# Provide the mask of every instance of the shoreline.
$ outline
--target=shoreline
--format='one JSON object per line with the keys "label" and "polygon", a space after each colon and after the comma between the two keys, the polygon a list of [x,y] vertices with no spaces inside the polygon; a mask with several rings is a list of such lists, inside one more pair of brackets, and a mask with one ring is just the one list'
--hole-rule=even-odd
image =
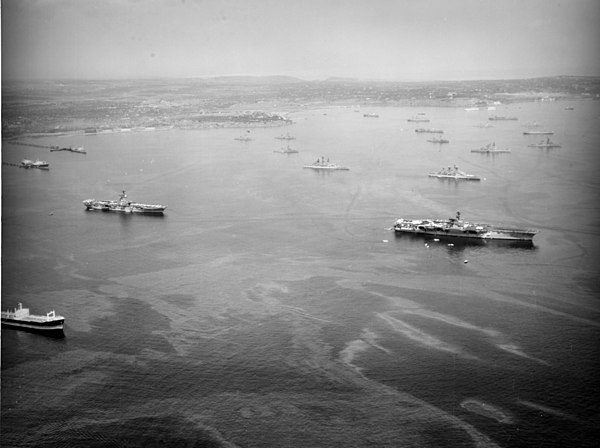
{"label": "shoreline", "polygon": [[[439,100],[405,100],[378,102],[364,102],[345,100],[297,104],[275,105],[265,110],[255,110],[253,114],[258,114],[262,117],[272,117],[267,120],[253,118],[249,121],[243,119],[252,116],[245,114],[222,114],[217,111],[207,114],[197,115],[191,118],[184,118],[172,117],[175,123],[166,125],[139,125],[132,127],[110,127],[94,128],[88,124],[76,129],[52,132],[44,131],[13,132],[10,136],[10,131],[3,132],[2,141],[9,143],[26,144],[18,141],[25,138],[38,139],[36,138],[82,136],[87,137],[99,135],[135,132],[151,132],[168,131],[173,129],[186,130],[257,128],[266,128],[292,126],[294,121],[283,116],[293,112],[340,108],[354,108],[358,110],[365,108],[439,108],[453,108],[458,109],[478,107],[480,112],[492,111],[485,105],[477,105],[473,103],[474,99],[466,100]],[[568,96],[563,96],[542,100],[528,97],[515,99],[512,101],[493,105],[502,106],[536,102],[559,102],[570,101],[574,102],[595,101],[594,99]],[[274,112],[275,107],[278,111],[285,108],[286,112]],[[114,121],[123,121],[123,117]],[[245,104],[250,107],[258,105]],[[219,120],[211,120],[214,116]]]}

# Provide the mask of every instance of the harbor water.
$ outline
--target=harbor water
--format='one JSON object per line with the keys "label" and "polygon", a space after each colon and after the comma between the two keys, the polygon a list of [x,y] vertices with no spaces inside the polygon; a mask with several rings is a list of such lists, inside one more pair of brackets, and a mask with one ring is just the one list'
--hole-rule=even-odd
{"label": "harbor water", "polygon": [[[466,111],[462,108],[334,107],[289,112],[293,125],[281,128],[172,130],[38,138],[36,144],[85,147],[87,155],[2,143],[2,162],[43,159],[51,164],[48,171],[2,166],[2,308],[15,308],[20,301],[36,315],[53,310],[65,317],[64,339],[2,328],[1,445],[6,447],[113,446],[300,447],[433,446],[570,447],[595,446],[599,436],[600,225],[600,103],[591,101],[559,101],[499,105],[495,111]],[[449,218],[459,211],[464,220],[538,229],[532,245],[471,241],[448,241],[394,234],[390,229],[398,218]],[[123,189],[133,202],[168,205],[163,217],[84,211],[83,199],[117,199]],[[427,177],[427,173],[452,165],[483,180],[466,182]],[[527,147],[547,136],[522,135],[535,121],[561,148]],[[324,172],[301,168],[322,156],[351,170]],[[449,144],[426,142],[432,135],[414,132],[423,125],[443,130]],[[511,153],[481,154],[469,152],[492,142]],[[517,121],[489,121],[491,114],[519,117]],[[430,123],[408,123],[417,112],[428,116]],[[288,142],[275,139],[287,131],[296,138]],[[276,153],[288,144],[297,154]],[[250,141],[234,140],[243,133]]]}

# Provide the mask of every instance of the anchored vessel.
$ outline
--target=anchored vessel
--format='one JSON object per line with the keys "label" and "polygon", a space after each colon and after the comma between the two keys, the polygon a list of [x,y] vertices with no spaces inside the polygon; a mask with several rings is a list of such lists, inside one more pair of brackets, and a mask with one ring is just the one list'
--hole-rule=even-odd
{"label": "anchored vessel", "polygon": [[443,133],[444,131],[439,129],[429,128],[419,128],[415,129],[415,132],[420,133]]}
{"label": "anchored vessel", "polygon": [[300,152],[296,150],[289,147],[289,144],[286,149],[281,148],[283,149],[273,151],[273,152],[287,154],[297,153]]}
{"label": "anchored vessel", "polygon": [[110,212],[135,213],[153,214],[162,215],[167,206],[156,204],[147,204],[132,202],[128,200],[124,189],[122,193],[117,201],[113,200],[103,200],[89,199],[82,201],[87,210],[92,210]]}
{"label": "anchored vessel", "polygon": [[525,131],[524,130],[523,135],[552,135],[555,133],[552,131]]}
{"label": "anchored vessel", "polygon": [[429,173],[428,176],[430,177],[445,178],[459,180],[472,180],[479,181],[480,177],[476,175],[470,174],[460,171],[456,165],[452,167],[443,168],[439,171],[434,173]]}
{"label": "anchored vessel", "polygon": [[503,149],[497,148],[495,142],[491,143],[489,143],[486,145],[478,149],[474,149],[470,151],[473,153],[487,153],[485,154],[494,153],[509,153],[512,151],[509,149]]}
{"label": "anchored vessel", "polygon": [[518,120],[518,118],[513,116],[499,116],[495,115],[488,118],[488,119],[492,121],[499,121],[514,120]]}
{"label": "anchored vessel", "polygon": [[288,132],[286,135],[282,135],[274,138],[281,140],[295,140],[295,137],[291,136]]}
{"label": "anchored vessel", "polygon": [[442,143],[449,143],[449,140],[447,139],[436,137],[434,137],[430,139],[427,139],[428,142],[444,144]]}
{"label": "anchored vessel", "polygon": [[489,224],[475,223],[470,223],[462,220],[460,212],[457,213],[455,218],[441,219],[409,219],[401,218],[397,220],[394,226],[394,232],[399,233],[467,238],[481,239],[531,241],[537,232],[537,230],[505,227],[500,227]]}
{"label": "anchored vessel", "polygon": [[325,159],[325,157],[320,157],[322,158],[318,159],[310,165],[304,165],[303,169],[304,168],[308,168],[318,170],[349,170],[349,168],[344,166],[339,165],[332,163],[330,163],[329,158]]}
{"label": "anchored vessel", "polygon": [[64,318],[63,316],[56,315],[54,310],[49,312],[45,316],[31,315],[28,308],[23,308],[21,302],[16,309],[12,310],[1,311],[1,322],[3,326],[20,329],[49,332],[63,330]]}
{"label": "anchored vessel", "polygon": [[407,118],[407,122],[429,122],[431,121],[427,118],[421,113],[419,113],[419,114],[408,119]]}
{"label": "anchored vessel", "polygon": [[549,137],[547,137],[545,141],[543,140],[540,142],[536,144],[531,144],[527,146],[529,147],[533,147],[550,148],[561,147],[561,145],[550,141]]}

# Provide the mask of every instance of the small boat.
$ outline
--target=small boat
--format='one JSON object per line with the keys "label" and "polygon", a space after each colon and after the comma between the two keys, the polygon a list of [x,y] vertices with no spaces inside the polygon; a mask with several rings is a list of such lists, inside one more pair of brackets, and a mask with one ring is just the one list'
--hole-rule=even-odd
{"label": "small boat", "polygon": [[156,204],[147,204],[132,202],[128,200],[124,189],[118,200],[101,200],[89,199],[82,201],[87,210],[110,212],[135,213],[162,215],[167,206]]}
{"label": "small boat", "polygon": [[524,130],[523,135],[552,135],[555,133],[552,131],[525,131]]}
{"label": "small boat", "polygon": [[364,116],[362,117],[373,118],[379,118],[379,115],[374,113],[366,113],[362,115]]}
{"label": "small boat", "polygon": [[420,133],[443,133],[444,131],[439,129],[429,128],[419,128],[415,129],[415,132]]}
{"label": "small boat", "polygon": [[560,148],[561,146],[560,144],[550,141],[549,137],[547,137],[546,140],[542,140],[542,141],[536,144],[532,144],[528,145],[528,147],[532,147],[551,148]]}
{"label": "small boat", "polygon": [[310,165],[304,165],[303,169],[304,168],[319,170],[349,170],[349,168],[344,166],[339,165],[332,163],[330,163],[329,158],[325,159],[325,157],[320,157],[322,158],[318,159]]}
{"label": "small boat", "polygon": [[460,171],[456,165],[452,167],[443,168],[437,172],[429,173],[428,174],[429,177],[433,177],[446,179],[463,180],[469,180],[478,181],[482,179],[479,176],[471,174],[468,174],[462,171]]}
{"label": "small boat", "polygon": [[234,138],[234,140],[246,142],[248,142],[252,140],[250,137],[245,136],[242,136]]}
{"label": "small boat", "polygon": [[295,137],[291,136],[288,132],[286,135],[282,135],[274,138],[281,140],[295,140]]}
{"label": "small boat", "polygon": [[1,320],[2,326],[32,331],[54,332],[63,330],[64,318],[63,316],[56,315],[55,310],[48,312],[45,316],[31,315],[28,308],[23,308],[21,303],[19,303],[17,308],[1,312]]}
{"label": "small boat", "polygon": [[490,117],[489,116],[488,120],[495,121],[506,121],[510,120],[514,121],[519,119],[518,118],[513,116],[499,116],[495,115]]}
{"label": "small boat", "polygon": [[436,137],[434,137],[430,139],[427,139],[428,142],[435,143],[443,144],[445,143],[449,143],[449,140],[447,139]]}
{"label": "small boat", "polygon": [[299,151],[296,150],[289,147],[289,144],[286,149],[275,150],[272,152],[286,154],[298,153]]}
{"label": "small boat", "polygon": [[474,149],[470,151],[473,153],[483,153],[487,154],[494,153],[509,153],[512,151],[509,149],[503,149],[497,148],[495,142],[491,143],[489,143],[486,145],[478,149]]}
{"label": "small boat", "polygon": [[460,212],[457,212],[456,217],[447,219],[409,219],[401,218],[397,220],[393,228],[396,233],[403,233],[423,235],[490,240],[503,240],[524,241],[531,242],[538,231],[531,229],[515,228],[476,223],[470,223],[462,220]]}

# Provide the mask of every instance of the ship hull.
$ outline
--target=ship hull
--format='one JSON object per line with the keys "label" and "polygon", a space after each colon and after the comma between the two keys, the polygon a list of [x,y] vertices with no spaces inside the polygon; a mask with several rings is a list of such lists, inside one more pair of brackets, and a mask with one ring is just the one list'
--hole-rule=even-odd
{"label": "ship hull", "polygon": [[47,321],[37,321],[22,319],[14,319],[1,317],[2,326],[21,330],[43,332],[54,332],[63,331],[64,319],[59,319]]}
{"label": "ship hull", "polygon": [[115,213],[132,213],[152,215],[164,215],[164,209],[149,209],[130,207],[122,207],[118,206],[116,207],[94,206],[90,206],[85,208],[88,211],[117,212]]}
{"label": "ship hull", "polygon": [[428,176],[442,179],[461,180],[481,181],[480,177],[474,176],[465,176],[445,175],[433,173],[429,173]]}
{"label": "ship hull", "polygon": [[337,167],[317,166],[304,166],[304,168],[306,168],[316,170],[324,170],[328,171],[337,170],[349,170],[349,168],[345,167]]}
{"label": "ship hull", "polygon": [[510,150],[471,150],[471,153],[481,153],[486,154],[505,153],[509,153],[512,151]]}

